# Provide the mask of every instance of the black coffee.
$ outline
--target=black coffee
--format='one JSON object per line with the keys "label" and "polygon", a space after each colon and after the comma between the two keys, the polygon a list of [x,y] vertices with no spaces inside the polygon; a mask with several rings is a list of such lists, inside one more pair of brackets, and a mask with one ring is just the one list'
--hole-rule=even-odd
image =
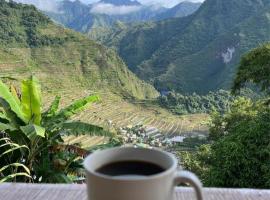
{"label": "black coffee", "polygon": [[132,175],[147,176],[154,175],[165,171],[165,169],[160,166],[149,162],[137,161],[122,161],[120,162],[115,162],[107,164],[97,169],[96,172],[106,175],[113,176]]}

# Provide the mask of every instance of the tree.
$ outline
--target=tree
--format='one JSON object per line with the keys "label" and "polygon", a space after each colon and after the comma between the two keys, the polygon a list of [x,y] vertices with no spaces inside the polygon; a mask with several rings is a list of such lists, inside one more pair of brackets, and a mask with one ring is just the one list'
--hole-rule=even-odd
{"label": "tree", "polygon": [[[65,108],[59,110],[60,97],[56,97],[49,109],[42,113],[41,98],[41,90],[37,80],[33,76],[30,79],[22,81],[21,88],[21,97],[18,96],[14,86],[9,87],[0,80],[0,131],[6,135],[9,140],[20,146],[27,147],[27,150],[21,149],[20,153],[21,155],[20,160],[30,171],[31,179],[20,179],[20,181],[43,182],[72,182],[68,175],[70,171],[75,171],[71,167],[77,166],[78,171],[82,168],[81,163],[82,159],[78,154],[65,151],[69,148],[64,143],[62,137],[69,134],[79,135],[83,134],[103,136],[111,136],[111,134],[100,127],[79,121],[71,121],[70,118],[74,115],[86,108],[89,103],[97,102],[100,97],[92,95],[76,101]],[[10,156],[6,155],[4,160],[7,162],[1,163],[1,167],[10,164]]]}
{"label": "tree", "polygon": [[[212,116],[212,123],[210,127],[210,133],[209,138],[212,143],[208,152],[201,149],[193,155],[189,155],[184,163],[186,167],[199,173],[203,180],[206,186],[217,187],[236,187],[259,188],[270,188],[270,105],[266,103],[264,98],[254,101],[242,97],[235,100],[228,111],[224,114],[215,113]],[[267,44],[253,50],[242,58],[240,65],[233,87],[233,92],[237,93],[250,82],[261,88],[261,91],[270,95],[270,44]],[[209,162],[205,162],[205,158]],[[200,155],[204,155],[202,158]]]}
{"label": "tree", "polygon": [[248,83],[250,82],[255,84],[261,88],[261,91],[264,91],[270,94],[270,44],[266,44],[249,52],[249,53],[242,57],[238,70],[236,78],[235,78],[232,90],[235,94],[236,93]]}
{"label": "tree", "polygon": [[[220,135],[220,130],[222,130],[222,136],[214,142],[211,148],[211,158],[212,162],[209,166],[209,174],[206,183],[208,186],[223,187],[231,187],[266,188],[270,187],[270,127],[270,109],[263,105],[258,105],[257,103],[251,104],[250,100],[241,99],[241,101],[237,101],[231,111],[222,117],[223,125],[223,129],[218,129],[218,133],[214,133],[214,128],[211,134],[216,135],[214,134]],[[216,126],[220,126],[219,122]]]}

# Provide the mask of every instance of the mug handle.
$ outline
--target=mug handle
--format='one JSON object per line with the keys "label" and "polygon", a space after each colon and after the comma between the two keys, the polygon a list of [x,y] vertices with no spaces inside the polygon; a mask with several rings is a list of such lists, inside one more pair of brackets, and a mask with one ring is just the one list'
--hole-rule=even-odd
{"label": "mug handle", "polygon": [[195,189],[197,200],[203,200],[202,187],[202,185],[200,181],[195,174],[192,173],[188,171],[178,171],[174,179],[174,185],[176,186],[181,183],[187,183],[189,184]]}

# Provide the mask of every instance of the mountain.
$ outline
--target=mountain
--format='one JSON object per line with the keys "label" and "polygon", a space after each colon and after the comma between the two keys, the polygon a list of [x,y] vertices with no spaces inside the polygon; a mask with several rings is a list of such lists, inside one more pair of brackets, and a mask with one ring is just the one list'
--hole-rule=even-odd
{"label": "mountain", "polygon": [[185,2],[175,7],[170,9],[158,6],[148,6],[140,4],[138,1],[124,0],[103,0],[96,3],[91,4],[87,5],[82,3],[78,0],[75,1],[65,0],[57,3],[57,11],[48,11],[48,9],[44,11],[47,15],[57,22],[67,27],[80,32],[85,33],[89,33],[94,30],[101,28],[102,29],[107,28],[113,26],[117,22],[130,23],[134,23],[151,21],[155,21],[172,17],[185,16],[194,12],[197,8],[199,4]]}
{"label": "mountain", "polygon": [[113,29],[102,33],[100,39],[96,34],[96,38],[104,44],[117,50],[129,67],[134,72],[142,78],[154,84],[158,90],[175,90],[179,92],[191,93],[194,92],[204,94],[210,91],[222,88],[226,89],[230,88],[240,57],[249,50],[265,42],[270,41],[270,0],[206,0],[198,10],[192,15],[182,18],[169,19],[156,22],[151,22],[145,23]]}
{"label": "mountain", "polygon": [[35,7],[2,0],[0,0],[0,66],[0,77],[9,77],[21,79],[34,73],[40,80],[46,91],[51,93],[69,91],[97,91],[105,93],[114,93],[122,97],[135,98],[141,99],[148,98],[153,98],[158,95],[157,91],[151,86],[140,80],[131,72],[128,69],[124,63],[119,57],[116,52],[90,40],[83,35],[56,25],[47,17],[39,12]]}
{"label": "mountain", "polygon": [[197,3],[186,1],[185,1],[178,4],[172,8],[160,14],[155,17],[156,20],[160,20],[179,17],[184,17],[192,14],[198,10],[201,5],[201,3]]}

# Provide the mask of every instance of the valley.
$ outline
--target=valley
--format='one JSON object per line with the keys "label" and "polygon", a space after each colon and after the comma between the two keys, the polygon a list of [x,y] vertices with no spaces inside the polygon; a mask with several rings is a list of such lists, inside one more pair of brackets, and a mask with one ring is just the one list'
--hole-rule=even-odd
{"label": "valley", "polygon": [[[0,75],[1,79],[8,83],[12,83],[18,87],[20,81],[32,75],[38,78],[41,84],[43,91],[44,100],[43,104],[48,106],[53,100],[56,95],[62,96],[61,106],[65,106],[76,99],[84,97],[90,94],[98,94],[102,99],[100,103],[94,105],[76,117],[77,120],[90,123],[101,126],[107,129],[116,129],[135,126],[139,124],[143,125],[150,132],[165,135],[171,138],[178,135],[189,136],[199,134],[207,134],[207,125],[208,115],[204,114],[185,115],[181,116],[173,114],[159,106],[155,99],[159,96],[159,93],[149,84],[137,78],[127,67],[115,51],[107,48],[88,39],[84,36],[78,33],[56,25],[45,16],[38,12],[34,7],[30,7],[25,5],[23,10],[21,5],[2,3],[1,10],[9,10],[1,14],[2,21],[0,23],[5,29],[0,30]],[[82,147],[89,148],[94,145],[100,144],[108,139],[104,138],[83,136],[75,137],[67,138],[67,142],[71,144],[76,143],[82,143]],[[9,38],[12,43],[6,41],[4,35],[7,32],[12,32],[13,38]],[[4,25],[7,23],[16,30],[15,32]],[[6,12],[11,14],[13,18],[7,18]],[[108,127],[108,121],[111,121],[111,127]],[[26,24],[23,19],[28,19]]]}

